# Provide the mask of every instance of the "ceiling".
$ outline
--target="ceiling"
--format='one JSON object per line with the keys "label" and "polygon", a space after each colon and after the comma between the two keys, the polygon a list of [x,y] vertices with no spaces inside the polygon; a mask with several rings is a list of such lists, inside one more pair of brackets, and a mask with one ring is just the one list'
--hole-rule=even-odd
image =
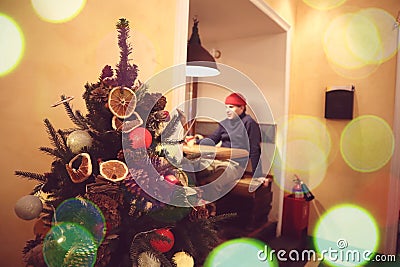
{"label": "ceiling", "polygon": [[228,40],[284,32],[280,26],[248,0],[190,0],[189,17],[189,29],[188,33],[189,37],[192,31],[193,21],[195,17],[199,20],[199,32],[202,42],[212,42],[224,40]]}

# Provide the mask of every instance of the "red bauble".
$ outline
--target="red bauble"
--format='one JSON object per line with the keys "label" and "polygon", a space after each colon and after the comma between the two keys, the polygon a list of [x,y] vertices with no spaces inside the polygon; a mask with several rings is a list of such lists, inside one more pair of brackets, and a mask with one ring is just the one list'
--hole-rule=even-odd
{"label": "red bauble", "polygon": [[165,228],[161,228],[163,229],[159,229],[155,230],[155,233],[159,234],[158,235],[166,237],[169,241],[161,239],[151,239],[150,242],[151,246],[156,250],[163,253],[167,252],[172,249],[172,248],[174,244],[174,236],[172,232],[169,229]]}
{"label": "red bauble", "polygon": [[163,110],[163,121],[168,122],[169,122],[171,118],[169,112],[165,110]]}
{"label": "red bauble", "polygon": [[152,136],[150,132],[145,128],[141,127],[137,127],[139,128],[136,128],[129,133],[129,139],[131,142],[131,147],[135,149],[140,148],[147,148],[151,145],[152,141]]}
{"label": "red bauble", "polygon": [[170,174],[164,176],[164,180],[171,184],[175,185],[180,183],[179,179],[177,179],[174,175]]}

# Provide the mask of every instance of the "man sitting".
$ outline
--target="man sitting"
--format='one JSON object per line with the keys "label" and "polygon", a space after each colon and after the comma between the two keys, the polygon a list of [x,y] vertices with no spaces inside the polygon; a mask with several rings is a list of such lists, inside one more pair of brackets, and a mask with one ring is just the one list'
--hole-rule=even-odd
{"label": "man sitting", "polygon": [[213,202],[228,193],[236,184],[243,175],[250,159],[253,177],[263,177],[261,164],[258,165],[261,153],[261,132],[258,124],[250,115],[246,114],[246,100],[244,96],[239,93],[232,93],[226,97],[225,101],[227,118],[221,121],[216,131],[207,137],[196,141],[199,145],[215,145],[221,142],[221,147],[237,148],[249,150],[249,156],[244,158],[234,158],[226,161],[206,159],[201,159],[198,163],[196,176],[197,184],[202,186],[203,192],[203,198],[208,201]]}

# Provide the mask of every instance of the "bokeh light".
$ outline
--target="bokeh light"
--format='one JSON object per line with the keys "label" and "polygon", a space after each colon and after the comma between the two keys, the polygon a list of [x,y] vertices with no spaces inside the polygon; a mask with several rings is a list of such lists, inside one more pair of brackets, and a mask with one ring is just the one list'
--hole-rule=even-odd
{"label": "bokeh light", "polygon": [[97,247],[95,241],[92,236],[84,227],[71,223],[62,222],[53,226],[47,234],[43,242],[43,256],[48,267],[73,266],[82,266],[89,267],[94,266],[97,254]]}
{"label": "bokeh light", "polygon": [[[331,21],[325,32],[323,41],[324,49],[326,55],[329,61],[334,64],[347,69],[356,69],[361,67],[365,65],[361,58],[357,57],[350,48],[356,46],[354,45],[348,44],[354,40],[347,34],[347,29],[353,20],[354,14],[348,13],[337,17]],[[375,28],[372,28],[372,31],[375,31]]]}
{"label": "bokeh light", "polygon": [[61,23],[69,21],[76,17],[82,10],[86,4],[86,0],[31,0],[32,5],[35,11],[42,20],[53,23]]}
{"label": "bokeh light", "polygon": [[321,120],[315,117],[303,115],[293,115],[285,120],[278,119],[278,126],[277,144],[279,151],[283,151],[282,147],[285,141],[280,129],[284,129],[286,126],[282,125],[287,121],[287,141],[286,146],[287,152],[286,157],[282,157],[281,163],[286,172],[286,181],[276,181],[280,187],[290,192],[293,186],[293,178],[296,173],[311,190],[318,186],[322,181],[325,176],[331,152],[331,137],[327,128]]}
{"label": "bokeh light", "polygon": [[360,12],[352,15],[348,23],[345,34],[345,39],[347,42],[349,51],[365,65],[375,63],[377,58],[381,51],[380,46],[380,37],[376,27],[374,23]]}
{"label": "bokeh light", "polygon": [[379,241],[379,231],[376,222],[369,212],[358,206],[350,204],[345,204],[334,207],[321,216],[315,228],[314,235],[314,244],[317,251],[324,258],[324,262],[332,266],[360,266],[367,262],[368,258],[372,258],[377,248]]}
{"label": "bokeh light", "polygon": [[352,120],[343,130],[340,141],[340,148],[343,158],[348,165],[353,169],[360,172],[372,172],[381,168],[388,163],[394,152],[394,138],[392,130],[385,120],[373,115],[364,115]]}
{"label": "bokeh light", "polygon": [[364,78],[374,72],[379,65],[396,55],[399,45],[397,41],[397,32],[393,27],[395,20],[389,13],[381,9],[375,8],[367,8],[354,13],[347,13],[337,17],[330,22],[324,34],[323,43],[325,53],[333,69],[339,74],[346,77],[359,78]]}
{"label": "bokeh light", "polygon": [[0,13],[0,29],[1,27],[0,36],[0,77],[4,76],[14,70],[21,60],[24,52],[25,45],[25,41],[23,33],[18,24],[10,17],[4,14]]}
{"label": "bokeh light", "polygon": [[[376,54],[374,58],[372,58],[372,62],[377,64],[382,63],[390,59],[395,55],[398,50],[400,45],[397,41],[397,31],[394,26],[395,18],[385,10],[376,8],[370,8],[361,10],[357,14],[363,17],[368,20],[374,25],[377,36],[377,40],[365,39],[360,41],[365,41],[370,42],[372,41],[376,43],[378,49]],[[351,50],[358,51],[360,50],[359,44]]]}
{"label": "bokeh light", "polygon": [[259,240],[255,239],[247,238],[237,238],[225,242],[213,249],[206,259],[204,263],[204,267],[238,267],[249,266],[256,267],[260,266],[265,267],[269,266],[272,267],[278,267],[277,261],[275,257],[269,257],[271,254],[271,249],[264,243]]}
{"label": "bokeh light", "polygon": [[98,246],[100,245],[105,235],[106,231],[106,224],[105,219],[100,209],[93,203],[85,199],[72,198],[65,201],[58,206],[56,210],[55,218],[54,223],[65,222],[73,223],[79,225],[83,227],[92,235]]}
{"label": "bokeh light", "polygon": [[304,3],[313,8],[320,10],[328,10],[339,7],[341,5],[347,1],[345,0],[303,0]]}

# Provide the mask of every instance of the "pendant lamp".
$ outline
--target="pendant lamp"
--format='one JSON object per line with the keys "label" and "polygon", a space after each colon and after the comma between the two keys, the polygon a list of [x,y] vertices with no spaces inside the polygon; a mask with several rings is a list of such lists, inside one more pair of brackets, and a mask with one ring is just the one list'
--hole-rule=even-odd
{"label": "pendant lamp", "polygon": [[204,77],[215,76],[221,73],[220,72],[217,67],[217,65],[214,58],[206,49],[202,47],[198,31],[198,25],[199,21],[196,19],[194,19],[194,24],[192,28],[192,33],[187,46],[187,57],[186,72],[186,76],[193,77]]}

